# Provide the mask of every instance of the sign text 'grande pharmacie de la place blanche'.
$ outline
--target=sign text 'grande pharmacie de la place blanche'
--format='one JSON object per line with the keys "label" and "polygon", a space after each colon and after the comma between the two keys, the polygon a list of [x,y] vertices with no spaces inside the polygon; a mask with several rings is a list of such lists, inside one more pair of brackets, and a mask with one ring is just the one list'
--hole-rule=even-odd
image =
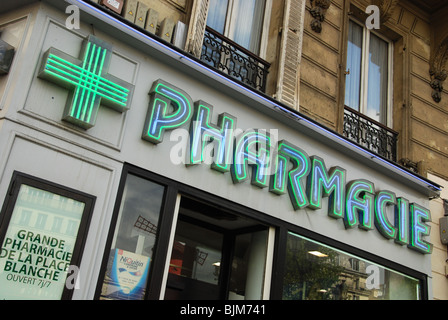
{"label": "sign text 'grande pharmacie de la place blanche'", "polygon": [[[187,165],[196,165],[204,162],[204,157],[210,145],[214,152],[211,168],[224,173],[229,172],[234,183],[240,183],[250,178],[253,185],[262,188],[268,188],[270,192],[280,195],[287,193],[295,210],[304,208],[317,209],[322,208],[322,197],[328,197],[328,215],[333,218],[342,219],[346,228],[358,227],[365,230],[371,230],[375,227],[384,237],[422,253],[431,253],[432,245],[423,239],[430,234],[430,227],[426,224],[430,219],[430,210],[386,190],[376,192],[372,182],[362,179],[346,182],[346,170],[338,166],[327,169],[324,160],[318,156],[310,156],[299,147],[285,140],[274,139],[266,130],[252,129],[237,134],[235,116],[225,113],[219,115],[217,124],[212,123],[213,106],[203,101],[193,102],[190,96],[182,90],[162,80],[157,80],[153,85],[150,92],[151,99],[143,129],[142,138],[154,144],[160,144],[166,131],[186,126],[189,121],[189,143],[186,161]],[[107,74],[112,51],[111,46],[93,36],[89,36],[80,59],[74,58],[57,50],[52,48],[45,54],[40,72],[39,77],[60,85],[72,91],[64,112],[64,120],[86,129],[93,127],[100,102],[120,112],[129,110],[133,89],[132,85]],[[393,222],[388,217],[389,209],[394,214]]]}

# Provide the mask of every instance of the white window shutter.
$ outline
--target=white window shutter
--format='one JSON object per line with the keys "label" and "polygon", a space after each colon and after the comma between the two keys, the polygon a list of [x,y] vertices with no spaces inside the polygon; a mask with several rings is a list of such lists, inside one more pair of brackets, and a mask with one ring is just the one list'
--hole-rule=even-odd
{"label": "white window shutter", "polygon": [[207,18],[207,14],[209,5],[209,0],[194,0],[193,3],[191,21],[189,27],[187,42],[188,44],[186,48],[188,52],[199,58],[201,54],[203,41],[205,30]]}
{"label": "white window shutter", "polygon": [[278,84],[277,88],[277,99],[282,102],[293,108],[298,109],[299,105],[299,98],[300,62],[302,50],[302,40],[305,8],[306,0],[285,0],[285,20],[283,24],[282,38],[281,43]]}

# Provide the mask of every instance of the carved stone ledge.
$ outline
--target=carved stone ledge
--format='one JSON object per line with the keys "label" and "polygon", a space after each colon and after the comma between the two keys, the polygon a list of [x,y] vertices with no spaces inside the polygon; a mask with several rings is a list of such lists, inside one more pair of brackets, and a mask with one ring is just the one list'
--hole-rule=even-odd
{"label": "carved stone ledge", "polygon": [[433,100],[438,104],[441,100],[443,88],[443,83],[446,79],[448,75],[446,68],[448,67],[448,35],[441,43],[438,47],[436,47],[432,56],[430,63],[430,68],[429,73],[431,77],[430,85],[433,90],[432,95]]}
{"label": "carved stone ledge", "polygon": [[420,174],[424,171],[424,165],[423,161],[417,162],[415,162],[407,158],[403,158],[399,160],[399,164],[405,168],[415,173]]}
{"label": "carved stone ledge", "polygon": [[380,11],[380,18],[381,24],[384,24],[392,15],[399,1],[400,0],[371,0],[371,4],[378,6],[378,7]]}
{"label": "carved stone ledge", "polygon": [[310,0],[311,6],[310,13],[313,18],[313,19],[310,24],[312,30],[318,33],[322,32],[322,22],[324,21],[326,12],[328,8],[329,8],[331,4],[331,0]]}

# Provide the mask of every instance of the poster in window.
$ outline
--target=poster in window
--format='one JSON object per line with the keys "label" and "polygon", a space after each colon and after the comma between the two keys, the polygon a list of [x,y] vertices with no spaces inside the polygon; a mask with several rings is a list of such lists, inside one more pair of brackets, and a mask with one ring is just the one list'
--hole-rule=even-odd
{"label": "poster in window", "polygon": [[142,299],[145,293],[146,282],[148,274],[149,264],[150,258],[139,254],[120,249],[115,249],[115,254],[113,263],[112,274],[111,272],[112,281],[115,285],[115,289],[107,296],[122,299],[131,299],[133,300]]}
{"label": "poster in window", "polygon": [[67,272],[70,267],[78,233],[85,206],[85,203],[25,184],[21,184],[18,193],[7,229],[0,250],[0,300],[7,299],[23,300],[32,299],[43,299],[47,300],[56,299],[61,299],[67,280]]}

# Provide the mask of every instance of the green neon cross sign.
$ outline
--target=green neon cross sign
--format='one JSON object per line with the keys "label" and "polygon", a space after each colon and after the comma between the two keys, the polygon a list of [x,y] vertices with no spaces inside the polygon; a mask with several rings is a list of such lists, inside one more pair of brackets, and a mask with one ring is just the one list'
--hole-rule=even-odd
{"label": "green neon cross sign", "polygon": [[63,119],[84,129],[89,129],[95,125],[96,118],[100,104],[107,106],[119,112],[124,112],[128,110],[130,105],[134,86],[118,78],[108,74],[109,67],[112,54],[112,46],[91,35],[90,35],[83,45],[81,59],[75,58],[61,51],[51,47],[44,56],[42,66],[38,76],[70,90],[70,94],[63,115]]}

